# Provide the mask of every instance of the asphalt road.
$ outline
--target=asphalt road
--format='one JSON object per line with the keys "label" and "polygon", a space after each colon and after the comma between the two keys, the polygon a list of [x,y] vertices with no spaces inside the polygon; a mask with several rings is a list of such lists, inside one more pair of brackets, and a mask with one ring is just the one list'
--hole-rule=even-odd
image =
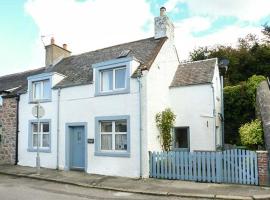
{"label": "asphalt road", "polygon": [[31,179],[25,178],[19,178],[10,176],[0,175],[0,200],[90,200],[136,200],[134,199],[143,200],[147,199],[152,200],[183,200],[186,198],[166,197],[143,195],[130,193],[109,191],[108,190],[92,189],[63,184],[54,183],[50,182]]}

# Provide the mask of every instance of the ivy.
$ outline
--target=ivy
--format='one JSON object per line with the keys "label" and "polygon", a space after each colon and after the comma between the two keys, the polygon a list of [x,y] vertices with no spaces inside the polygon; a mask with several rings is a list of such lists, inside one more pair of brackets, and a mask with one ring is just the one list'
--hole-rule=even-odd
{"label": "ivy", "polygon": [[172,138],[171,131],[174,125],[176,116],[171,110],[171,109],[168,108],[163,111],[159,113],[156,114],[156,123],[160,133],[159,140],[160,138],[161,146],[163,151],[169,151],[171,150]]}

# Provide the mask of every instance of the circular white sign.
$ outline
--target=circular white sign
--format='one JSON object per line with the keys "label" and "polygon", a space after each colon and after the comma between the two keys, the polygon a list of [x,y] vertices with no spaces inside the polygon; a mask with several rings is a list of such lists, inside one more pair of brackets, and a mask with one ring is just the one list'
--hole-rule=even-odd
{"label": "circular white sign", "polygon": [[39,118],[41,118],[45,115],[45,111],[43,107],[41,106],[35,105],[32,109],[32,113],[34,117]]}

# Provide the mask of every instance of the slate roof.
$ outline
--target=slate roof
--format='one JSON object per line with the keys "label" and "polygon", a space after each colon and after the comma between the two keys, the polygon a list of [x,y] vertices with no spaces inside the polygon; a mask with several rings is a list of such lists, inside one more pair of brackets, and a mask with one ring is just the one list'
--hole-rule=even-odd
{"label": "slate roof", "polygon": [[133,57],[142,64],[141,65],[149,69],[151,65],[158,53],[167,38],[155,39],[153,37],[141,40],[122,44],[89,52],[78,55],[71,56],[63,59],[63,60],[48,71],[52,72],[56,72],[62,74],[66,76],[66,78],[56,85],[55,88],[64,87],[68,87],[78,85],[90,84],[93,80],[93,73],[92,64],[98,63],[118,58],[123,51],[130,50],[127,57]]}
{"label": "slate roof", "polygon": [[36,69],[13,74],[0,77],[0,93],[4,91],[11,90],[12,88],[11,94],[22,93],[26,92],[27,90],[27,77],[30,76],[42,73],[44,72],[45,68],[43,67],[44,68],[40,68]]}
{"label": "slate roof", "polygon": [[212,59],[202,60],[198,61],[180,64],[175,74],[172,82],[170,86],[171,87],[177,87],[191,85],[203,84],[207,83],[211,83],[214,75],[214,71],[217,60],[218,59],[214,58]]}
{"label": "slate roof", "polygon": [[12,93],[23,93],[27,91],[27,77],[45,72],[56,72],[65,75],[65,78],[59,83],[54,88],[58,88],[74,86],[78,85],[91,84],[93,80],[93,73],[92,64],[119,58],[118,57],[123,51],[127,51],[128,53],[127,57],[133,57],[140,62],[142,68],[149,69],[164,43],[168,39],[165,37],[160,39],[156,39],[152,37],[136,41],[122,44],[101,49],[77,55],[75,55],[65,58],[53,67],[45,69],[46,68],[40,68],[35,70],[27,71],[20,73],[0,77],[0,91],[2,91],[17,87],[20,87]]}

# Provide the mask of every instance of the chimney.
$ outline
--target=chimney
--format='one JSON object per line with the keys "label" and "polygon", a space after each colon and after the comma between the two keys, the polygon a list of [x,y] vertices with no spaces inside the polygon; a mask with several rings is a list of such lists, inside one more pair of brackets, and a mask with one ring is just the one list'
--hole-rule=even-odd
{"label": "chimney", "polygon": [[164,37],[168,37],[169,39],[173,41],[174,39],[174,26],[172,22],[170,20],[166,14],[166,9],[165,7],[161,7],[160,10],[160,15],[159,17],[155,17],[155,39],[158,39]]}
{"label": "chimney", "polygon": [[50,45],[45,46],[46,54],[45,63],[47,68],[48,67],[53,66],[62,60],[62,59],[71,55],[71,53],[68,49],[67,51],[67,44],[63,44],[63,47],[61,47],[55,44],[55,40],[52,36]]}

